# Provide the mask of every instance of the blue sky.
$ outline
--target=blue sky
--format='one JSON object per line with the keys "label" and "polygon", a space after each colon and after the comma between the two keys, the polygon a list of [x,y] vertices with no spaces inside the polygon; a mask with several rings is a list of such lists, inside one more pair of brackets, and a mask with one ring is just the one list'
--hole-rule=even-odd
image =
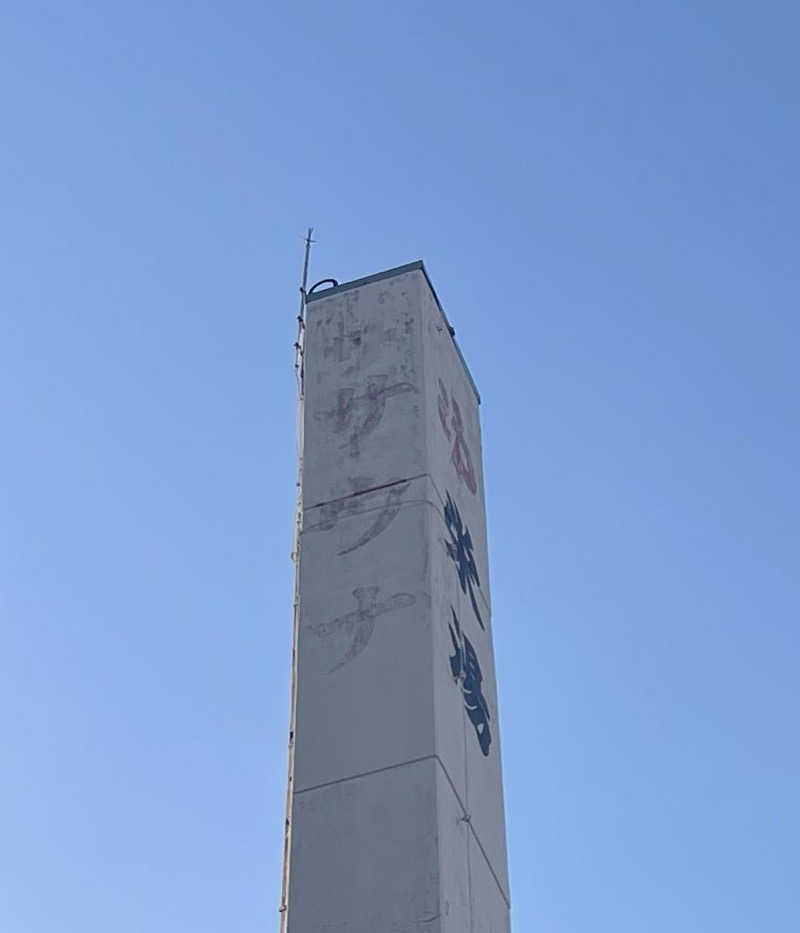
{"label": "blue sky", "polygon": [[286,761],[295,465],[292,350],[304,227],[317,228],[311,275],[346,280],[423,257],[481,391],[494,611],[515,933],[692,933],[796,930],[800,924],[800,820],[798,714],[798,238],[800,139],[797,117],[799,6],[786,2],[484,4],[44,3],[11,1],[0,14],[0,425],[0,878],[0,929],[9,933],[276,930]]}

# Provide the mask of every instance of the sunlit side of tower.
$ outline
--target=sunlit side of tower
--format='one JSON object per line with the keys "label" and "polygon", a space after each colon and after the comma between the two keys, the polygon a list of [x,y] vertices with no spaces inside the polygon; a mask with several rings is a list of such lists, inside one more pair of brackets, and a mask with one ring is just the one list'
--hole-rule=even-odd
{"label": "sunlit side of tower", "polygon": [[301,486],[302,502],[296,623],[283,926],[289,933],[508,933],[509,895],[486,533],[478,394],[421,261],[309,295],[305,317]]}

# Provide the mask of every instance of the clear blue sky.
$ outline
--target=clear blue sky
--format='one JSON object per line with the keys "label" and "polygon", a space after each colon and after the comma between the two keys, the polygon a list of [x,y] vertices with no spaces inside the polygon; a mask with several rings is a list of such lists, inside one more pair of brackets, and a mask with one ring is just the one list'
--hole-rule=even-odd
{"label": "clear blue sky", "polygon": [[295,465],[292,348],[304,227],[317,228],[311,274],[346,280],[423,257],[482,392],[489,529],[515,933],[744,933],[800,930],[798,358],[800,9],[796,2],[424,3],[10,2],[0,14],[0,727],[0,929],[5,933],[252,933],[276,929],[285,783]]}

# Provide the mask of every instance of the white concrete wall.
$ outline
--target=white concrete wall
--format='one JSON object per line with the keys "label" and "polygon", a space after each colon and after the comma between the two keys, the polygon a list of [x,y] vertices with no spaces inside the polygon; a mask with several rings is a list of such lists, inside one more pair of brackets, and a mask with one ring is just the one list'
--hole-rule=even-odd
{"label": "white concrete wall", "polygon": [[308,304],[305,357],[306,381],[303,533],[301,537],[297,707],[288,933],[461,933],[508,932],[508,891],[498,717],[494,673],[478,401],[421,267],[317,297]]}

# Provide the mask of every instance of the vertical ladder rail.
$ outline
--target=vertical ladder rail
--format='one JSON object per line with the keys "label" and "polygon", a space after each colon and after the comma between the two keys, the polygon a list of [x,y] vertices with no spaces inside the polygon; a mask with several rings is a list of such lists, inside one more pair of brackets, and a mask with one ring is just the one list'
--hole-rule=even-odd
{"label": "vertical ladder rail", "polygon": [[305,248],[299,307],[297,339],[295,345],[295,371],[298,388],[297,425],[298,470],[296,487],[297,497],[292,557],[295,567],[290,694],[290,716],[288,750],[288,766],[281,895],[280,911],[280,933],[286,933],[288,924],[288,909],[292,816],[297,689],[297,657],[299,626],[299,596],[300,590],[299,577],[300,553],[303,513],[302,481],[303,477],[304,363],[304,341],[307,279],[313,228],[309,227],[305,239]]}

